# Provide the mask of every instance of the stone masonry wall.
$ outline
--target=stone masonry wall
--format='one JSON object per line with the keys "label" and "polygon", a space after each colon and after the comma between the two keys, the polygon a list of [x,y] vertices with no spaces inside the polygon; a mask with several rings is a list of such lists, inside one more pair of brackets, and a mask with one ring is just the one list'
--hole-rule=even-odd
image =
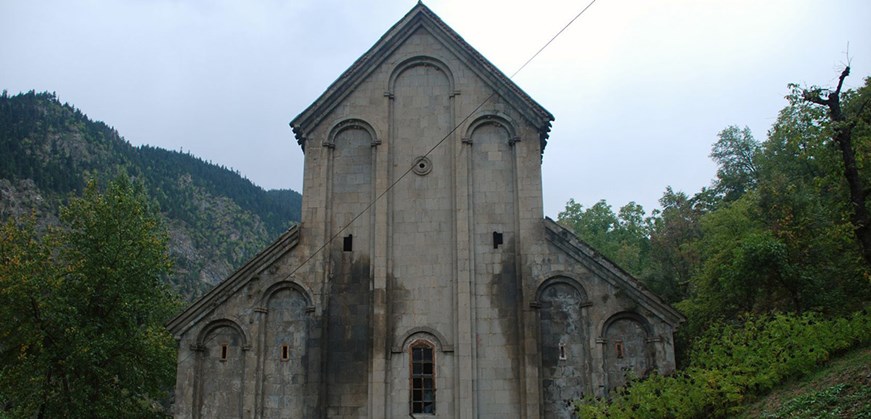
{"label": "stone masonry wall", "polygon": [[302,222],[297,245],[247,271],[242,286],[220,297],[180,333],[175,417],[217,417],[408,418],[412,393],[411,346],[422,344],[433,348],[436,412],[415,417],[474,418],[570,418],[566,402],[586,394],[604,395],[629,377],[674,369],[672,326],[635,290],[569,243],[572,239],[555,236],[543,219],[540,131],[504,98],[493,94],[499,83],[471,63],[455,43],[423,25],[394,46],[306,133]]}

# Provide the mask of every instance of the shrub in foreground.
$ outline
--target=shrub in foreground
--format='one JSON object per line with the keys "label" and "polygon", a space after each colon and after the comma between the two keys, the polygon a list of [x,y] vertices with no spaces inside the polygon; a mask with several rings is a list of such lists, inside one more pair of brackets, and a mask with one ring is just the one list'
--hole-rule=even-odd
{"label": "shrub in foreground", "polygon": [[576,405],[580,418],[636,418],[640,417],[663,418],[719,417],[739,411],[742,404],[758,395],[765,393],[787,378],[807,374],[829,359],[831,354],[871,342],[871,314],[865,310],[850,317],[826,320],[817,314],[783,314],[744,317],[740,325],[720,324],[714,326],[693,346],[689,367],[670,376],[655,375],[614,390],[609,400],[591,397],[579,401]]}

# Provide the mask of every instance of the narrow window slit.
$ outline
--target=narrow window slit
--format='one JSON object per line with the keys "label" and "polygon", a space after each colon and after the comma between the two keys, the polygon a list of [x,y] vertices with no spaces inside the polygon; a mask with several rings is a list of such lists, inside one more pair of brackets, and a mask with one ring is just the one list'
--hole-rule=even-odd
{"label": "narrow window slit", "polygon": [[503,234],[498,232],[493,231],[493,247],[494,249],[498,249],[499,245],[503,245]]}
{"label": "narrow window slit", "polygon": [[619,358],[623,358],[624,356],[624,345],[622,340],[618,340],[615,344],[616,357]]}
{"label": "narrow window slit", "polygon": [[288,344],[282,344],[281,349],[281,361],[288,361],[289,359],[289,348]]}
{"label": "narrow window slit", "polygon": [[228,357],[228,344],[224,343],[221,346],[220,357],[220,361],[227,361]]}
{"label": "narrow window slit", "polygon": [[560,343],[559,346],[559,359],[562,360],[566,360],[567,358],[567,356],[564,343]]}
{"label": "narrow window slit", "polygon": [[353,235],[349,235],[343,238],[343,251],[348,252],[352,251],[352,249]]}

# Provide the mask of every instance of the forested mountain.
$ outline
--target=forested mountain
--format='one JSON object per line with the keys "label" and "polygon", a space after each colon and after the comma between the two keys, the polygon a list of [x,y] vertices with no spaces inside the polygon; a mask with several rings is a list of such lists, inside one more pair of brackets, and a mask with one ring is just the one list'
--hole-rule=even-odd
{"label": "forested mountain", "polygon": [[170,234],[170,250],[175,272],[169,279],[188,300],[199,295],[237,268],[300,218],[301,194],[291,190],[264,190],[230,169],[210,163],[189,154],[147,146],[134,147],[106,123],[90,120],[83,112],[68,104],[62,104],[54,94],[29,92],[9,97],[4,90],[0,100],[0,221],[35,211],[42,222],[51,224],[56,218],[57,207],[72,194],[80,194],[89,178],[107,179],[124,173],[143,183],[149,195],[159,208]]}

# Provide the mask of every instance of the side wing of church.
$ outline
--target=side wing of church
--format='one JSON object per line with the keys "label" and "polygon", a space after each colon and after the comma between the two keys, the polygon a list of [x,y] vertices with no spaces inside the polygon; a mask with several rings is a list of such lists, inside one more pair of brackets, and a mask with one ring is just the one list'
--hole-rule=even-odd
{"label": "side wing of church", "polygon": [[674,370],[673,333],[683,317],[619,268],[542,213],[541,165],[552,117],[425,6],[419,3],[290,124],[305,155],[302,221],[167,324],[179,343],[174,415],[180,418],[569,418],[570,402],[587,394],[602,395],[633,377]]}

